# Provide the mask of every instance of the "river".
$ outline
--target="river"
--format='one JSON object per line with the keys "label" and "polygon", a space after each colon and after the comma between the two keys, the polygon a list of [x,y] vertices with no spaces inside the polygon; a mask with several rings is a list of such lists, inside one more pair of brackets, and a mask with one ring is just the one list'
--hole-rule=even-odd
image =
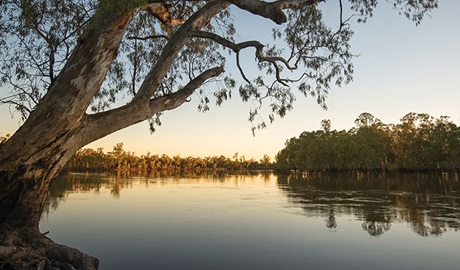
{"label": "river", "polygon": [[458,176],[439,175],[309,175],[304,178],[261,172],[243,174],[190,174],[178,176],[157,173],[148,175],[73,173],[61,175],[51,190],[40,226],[41,231],[55,241],[78,249],[100,259],[100,269],[287,269],[460,269],[460,186]]}

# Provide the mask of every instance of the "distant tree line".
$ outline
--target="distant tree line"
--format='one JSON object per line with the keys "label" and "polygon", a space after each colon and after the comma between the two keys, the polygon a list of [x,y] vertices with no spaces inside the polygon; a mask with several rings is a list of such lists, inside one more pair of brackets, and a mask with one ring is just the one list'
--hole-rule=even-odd
{"label": "distant tree line", "polygon": [[202,158],[198,157],[187,157],[183,158],[177,155],[172,157],[165,155],[153,155],[149,153],[145,155],[137,156],[132,152],[128,152],[123,149],[123,143],[117,143],[111,152],[104,153],[103,148],[99,148],[96,150],[89,148],[80,149],[67,163],[67,170],[72,171],[108,171],[112,170],[125,171],[169,171],[192,170],[205,170],[209,169],[216,170],[238,170],[261,169],[268,169],[272,168],[271,158],[266,154],[261,160],[252,159],[246,159],[245,156],[239,156],[237,152],[231,159],[222,155]]}
{"label": "distant tree line", "polygon": [[379,171],[460,171],[460,127],[456,126],[446,115],[436,118],[424,113],[408,113],[401,119],[399,124],[385,124],[369,113],[362,113],[355,121],[356,127],[346,131],[331,130],[331,120],[325,120],[321,122],[322,130],[301,133],[299,137],[294,137],[286,141],[285,148],[278,152],[275,159],[275,168],[279,170],[327,171],[357,170],[368,171],[374,170]]}

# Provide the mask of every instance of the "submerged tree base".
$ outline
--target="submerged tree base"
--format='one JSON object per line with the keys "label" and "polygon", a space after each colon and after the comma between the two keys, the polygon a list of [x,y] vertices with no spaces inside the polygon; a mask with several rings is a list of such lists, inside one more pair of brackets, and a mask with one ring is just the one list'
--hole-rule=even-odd
{"label": "submerged tree base", "polygon": [[56,243],[37,230],[31,228],[19,230],[1,230],[0,235],[0,269],[5,270],[9,269],[13,270],[22,269],[55,270],[88,269],[97,269],[99,265],[98,259],[83,253],[76,249],[62,245]]}

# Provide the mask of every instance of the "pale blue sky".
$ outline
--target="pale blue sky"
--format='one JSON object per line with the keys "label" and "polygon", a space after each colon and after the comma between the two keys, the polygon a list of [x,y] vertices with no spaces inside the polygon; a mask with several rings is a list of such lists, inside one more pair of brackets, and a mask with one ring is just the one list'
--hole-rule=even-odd
{"label": "pale blue sky", "polygon": [[[361,112],[368,112],[379,118],[385,123],[397,123],[401,117],[410,112],[427,113],[435,117],[448,114],[456,124],[460,124],[460,88],[457,81],[460,77],[460,38],[458,34],[460,29],[460,21],[457,13],[460,8],[460,1],[440,1],[440,8],[435,11],[418,26],[401,16],[383,1],[375,12],[375,16],[365,24],[354,24],[355,35],[352,40],[352,51],[361,56],[354,60],[355,68],[354,82],[342,88],[334,87],[330,90],[327,103],[329,110],[325,111],[318,106],[313,98],[303,98],[299,94],[293,110],[284,119],[278,119],[265,129],[257,132],[254,138],[248,120],[248,104],[242,103],[236,90],[231,101],[226,102],[220,107],[212,107],[208,113],[198,113],[197,108],[198,95],[193,96],[192,101],[173,111],[166,112],[162,119],[163,124],[154,134],[150,134],[147,123],[142,123],[115,133],[87,146],[93,148],[103,147],[105,151],[110,151],[116,143],[123,142],[126,150],[133,151],[138,155],[147,153],[187,156],[202,156],[223,155],[231,157],[237,152],[248,159],[252,157],[259,159],[265,154],[274,157],[277,152],[282,149],[286,140],[303,132],[320,129],[320,120],[331,119],[333,129],[349,129],[354,126],[354,121]],[[271,26],[269,21],[239,16],[245,14],[239,14],[235,19],[238,26],[248,22],[239,36],[242,40],[269,35]],[[7,106],[1,106],[1,121],[0,134],[12,133],[19,127],[19,117],[11,119]],[[228,67],[238,80],[240,77],[233,67]],[[257,74],[257,68],[247,67],[248,72],[252,69]],[[334,1],[328,1],[325,5],[335,5]],[[248,54],[248,59],[253,59],[253,55]]]}

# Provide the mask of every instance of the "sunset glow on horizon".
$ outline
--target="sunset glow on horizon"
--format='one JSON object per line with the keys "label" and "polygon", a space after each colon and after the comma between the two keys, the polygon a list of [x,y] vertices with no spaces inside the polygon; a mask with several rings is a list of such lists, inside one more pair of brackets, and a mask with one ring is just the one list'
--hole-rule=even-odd
{"label": "sunset glow on horizon", "polygon": [[[355,73],[353,82],[340,88],[335,86],[331,88],[327,100],[328,110],[322,110],[313,97],[304,98],[298,91],[294,91],[297,99],[292,110],[282,119],[278,118],[264,130],[257,130],[254,137],[251,131],[251,124],[248,120],[250,104],[242,102],[236,88],[231,100],[224,102],[221,107],[211,106],[210,112],[202,113],[197,111],[199,95],[192,96],[192,101],[172,111],[165,112],[161,119],[162,123],[155,133],[150,134],[147,121],[117,132],[86,146],[95,149],[101,147],[108,153],[118,143],[123,142],[125,150],[141,156],[145,153],[201,157],[222,155],[231,157],[236,153],[247,158],[260,159],[266,153],[272,158],[284,147],[285,141],[303,132],[321,129],[320,120],[331,119],[332,129],[340,130],[354,128],[354,121],[362,112],[368,112],[387,124],[396,124],[408,112],[427,113],[434,117],[449,116],[454,123],[460,124],[460,112],[459,108],[460,92],[458,81],[460,57],[460,38],[457,32],[460,27],[457,12],[460,8],[460,1],[443,1],[437,10],[425,18],[419,26],[401,16],[386,3],[382,3],[376,10],[373,18],[364,24],[352,24],[355,34],[352,39],[352,52],[361,56],[354,59]],[[239,14],[235,18],[235,25],[241,41],[251,39],[258,27],[266,26],[268,34],[272,25],[269,21]],[[17,112],[12,119],[8,105],[0,106],[1,123],[0,136],[13,133],[20,125],[20,117]],[[233,65],[233,54],[225,69],[238,81],[242,81],[241,76]],[[246,66],[247,72],[258,72],[257,66]],[[255,20],[250,22],[252,30],[247,27],[248,20]],[[254,58],[252,50],[248,56]],[[0,89],[0,93],[4,93],[5,89]]]}

